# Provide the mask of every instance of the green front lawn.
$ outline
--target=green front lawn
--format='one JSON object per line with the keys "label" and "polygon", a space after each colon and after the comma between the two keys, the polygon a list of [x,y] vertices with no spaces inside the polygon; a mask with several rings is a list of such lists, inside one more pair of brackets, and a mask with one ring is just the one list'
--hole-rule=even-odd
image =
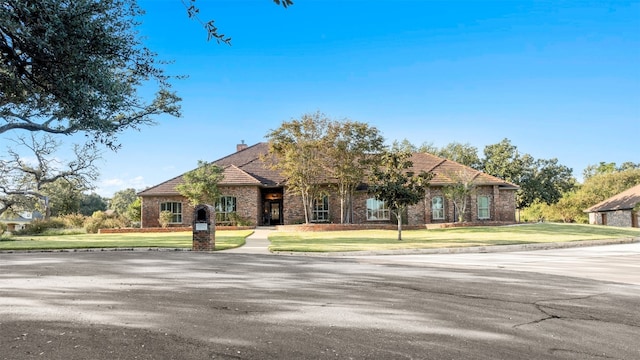
{"label": "green front lawn", "polygon": [[[367,230],[320,232],[274,232],[269,236],[271,251],[318,252],[370,251],[456,247],[485,246],[537,243],[561,242],[621,238],[640,237],[640,229],[589,225],[544,223],[542,224],[526,224],[514,226],[453,228],[424,230],[404,230],[402,242],[397,240],[397,231],[387,230]],[[102,248],[132,248],[136,247],[161,248],[192,248],[192,232],[177,232],[173,233],[80,234],[70,234],[39,236],[14,236],[0,238],[0,250],[28,250]],[[216,250],[224,250],[244,245],[246,237],[251,234],[253,230],[224,230],[216,232]]]}
{"label": "green front lawn", "polygon": [[397,231],[385,230],[368,230],[321,232],[281,232],[273,233],[269,238],[271,242],[270,251],[320,252],[365,251],[457,247],[486,246],[537,243],[563,242],[634,237],[640,237],[640,229],[630,228],[621,228],[591,225],[546,223],[541,224],[525,224],[513,226],[501,226],[473,227],[421,230],[406,230],[402,232],[402,241],[397,241]]}
{"label": "green front lawn", "polygon": [[[192,248],[192,232],[175,232],[173,233],[135,233],[113,234],[87,234],[40,236],[16,236],[4,237],[0,239],[0,250],[73,249],[98,248],[132,248],[136,247],[153,248]],[[246,237],[253,233],[253,230],[225,230],[216,232],[215,250],[223,250],[237,247],[243,245]]]}

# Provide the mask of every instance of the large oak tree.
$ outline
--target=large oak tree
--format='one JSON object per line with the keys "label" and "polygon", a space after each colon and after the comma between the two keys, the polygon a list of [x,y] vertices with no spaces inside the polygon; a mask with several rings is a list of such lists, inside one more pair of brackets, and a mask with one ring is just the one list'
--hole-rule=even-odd
{"label": "large oak tree", "polygon": [[[82,132],[92,140],[114,148],[119,147],[115,136],[120,132],[152,123],[154,115],[165,114],[179,115],[178,98],[170,89],[169,79],[155,53],[145,47],[135,29],[141,12],[134,0],[6,0],[0,7],[0,134],[19,129],[27,131],[69,135]],[[148,98],[138,93],[143,85],[155,85],[155,96]]]}

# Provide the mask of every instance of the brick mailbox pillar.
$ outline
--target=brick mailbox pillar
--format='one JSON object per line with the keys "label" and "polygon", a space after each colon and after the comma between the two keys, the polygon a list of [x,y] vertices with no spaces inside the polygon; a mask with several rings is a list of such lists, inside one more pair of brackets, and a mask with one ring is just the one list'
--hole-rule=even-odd
{"label": "brick mailbox pillar", "polygon": [[197,205],[194,210],[193,223],[192,228],[193,232],[192,251],[211,251],[215,249],[215,207],[208,205]]}

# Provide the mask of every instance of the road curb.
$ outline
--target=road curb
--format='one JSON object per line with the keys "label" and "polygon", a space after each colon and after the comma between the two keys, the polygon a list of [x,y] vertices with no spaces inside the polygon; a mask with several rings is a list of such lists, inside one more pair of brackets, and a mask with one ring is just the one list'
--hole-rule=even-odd
{"label": "road curb", "polygon": [[472,247],[437,248],[431,249],[408,249],[377,251],[360,251],[319,253],[309,252],[273,252],[273,254],[295,256],[326,257],[348,257],[384,255],[409,255],[432,254],[449,254],[472,253],[488,253],[505,252],[528,251],[571,248],[623,244],[640,242],[640,237],[630,237],[626,238],[593,240],[586,240],[567,242],[541,243],[535,243],[511,245],[478,246]]}
{"label": "road curb", "polygon": [[[315,252],[302,252],[276,251],[264,253],[263,255],[304,256],[313,257],[343,257],[401,255],[440,254],[483,253],[529,251],[570,248],[624,244],[640,242],[640,237],[628,237],[628,238],[593,240],[581,240],[569,242],[543,243],[535,243],[511,245],[480,246],[472,247],[460,247],[425,249],[408,249],[377,251],[366,251],[332,252],[323,253]],[[160,248],[130,247],[128,248],[94,248],[72,249],[41,249],[19,250],[0,250],[0,254],[15,253],[63,253],[76,252],[80,253],[89,252],[183,252],[204,253],[262,254],[255,252],[233,252],[225,250],[205,252],[198,251],[194,251],[190,248]]]}

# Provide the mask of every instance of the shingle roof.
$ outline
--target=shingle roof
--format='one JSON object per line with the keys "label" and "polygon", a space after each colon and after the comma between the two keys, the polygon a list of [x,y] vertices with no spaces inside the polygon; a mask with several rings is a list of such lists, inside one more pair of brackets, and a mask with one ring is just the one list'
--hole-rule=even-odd
{"label": "shingle roof", "polygon": [[[269,186],[279,185],[285,180],[278,172],[270,168],[260,159],[268,153],[268,143],[259,143],[212,162],[224,168],[223,179],[219,185],[224,186],[256,185]],[[182,183],[184,173],[174,178],[140,192],[138,196],[161,196],[180,195],[175,189],[176,185]]]}
{"label": "shingle roof", "polygon": [[[268,143],[263,142],[254,145],[212,162],[224,168],[224,177],[220,185],[232,186],[247,185],[270,186],[282,185],[286,179],[277,171],[270,168],[264,160],[269,151]],[[432,171],[436,174],[430,182],[432,186],[440,186],[453,182],[452,178],[456,173],[465,172],[472,176],[477,185],[496,185],[509,188],[517,189],[517,186],[495,177],[450,160],[444,159],[428,153],[414,153],[411,159],[413,163],[412,171],[417,172],[423,170],[428,172]],[[140,192],[138,196],[163,196],[180,195],[174,187],[182,182],[183,174],[174,178]]]}
{"label": "shingle roof", "polygon": [[430,171],[434,173],[434,177],[430,180],[430,185],[435,186],[441,186],[455,182],[455,177],[460,176],[461,173],[466,174],[473,179],[476,185],[496,185],[509,188],[517,189],[518,186],[498,178],[451,160],[446,159],[427,153],[414,153],[411,158],[413,164],[412,171],[417,172],[423,170],[428,172]]}
{"label": "shingle roof", "polygon": [[583,211],[586,212],[598,212],[609,211],[624,210],[633,209],[640,201],[640,184],[635,186],[622,192],[599,203]]}

